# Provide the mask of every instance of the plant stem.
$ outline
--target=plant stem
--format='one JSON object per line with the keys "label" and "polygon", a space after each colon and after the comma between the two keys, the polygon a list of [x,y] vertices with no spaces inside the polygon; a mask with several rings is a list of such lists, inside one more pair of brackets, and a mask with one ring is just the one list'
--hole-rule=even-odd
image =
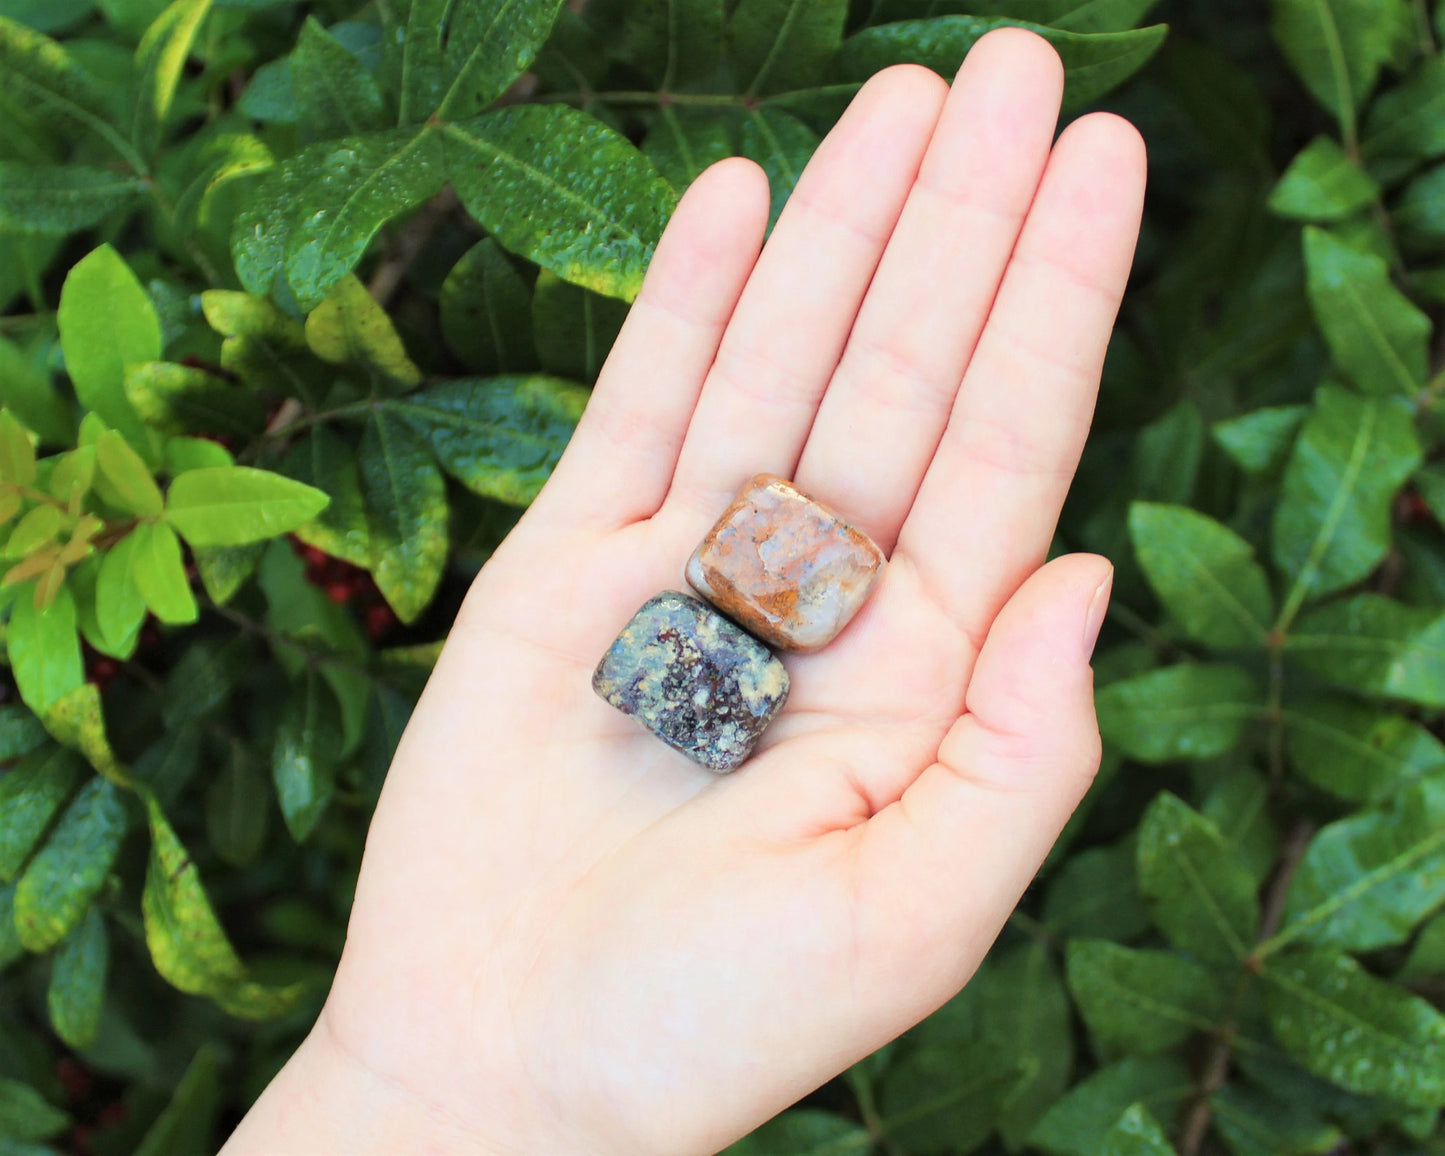
{"label": "plant stem", "polygon": [[449,187],[428,201],[388,245],[388,253],[373,275],[367,286],[369,292],[383,307],[388,303],[436,231],[461,204],[454,190]]}

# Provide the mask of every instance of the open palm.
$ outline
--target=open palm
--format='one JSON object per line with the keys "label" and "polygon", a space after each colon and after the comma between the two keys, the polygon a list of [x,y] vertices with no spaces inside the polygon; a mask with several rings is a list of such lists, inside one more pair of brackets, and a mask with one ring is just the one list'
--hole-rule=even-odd
{"label": "open palm", "polygon": [[[234,1152],[713,1153],[938,1007],[971,976],[1088,784],[1099,757],[1088,660],[1111,574],[1104,559],[1077,555],[1042,565],[1088,426],[1105,349],[1131,259],[1144,183],[1144,150],[1130,125],[1107,115],[1084,117],[1053,142],[1063,74],[1053,50],[1027,31],[1002,30],[977,45],[951,90],[925,69],[893,67],[867,83],[814,157],[760,257],[768,200],[765,177],[743,159],[714,165],[682,199],[569,450],[542,495],[477,580],[397,754],[371,830],[344,959],[319,1027],[232,1141]],[[687,556],[745,479],[763,470],[788,476],[868,530],[891,557],[880,589],[843,636],[820,654],[788,658],[793,695],[751,762],[720,778],[689,763],[592,695],[589,675],[609,642],[648,596],[680,585]]]}

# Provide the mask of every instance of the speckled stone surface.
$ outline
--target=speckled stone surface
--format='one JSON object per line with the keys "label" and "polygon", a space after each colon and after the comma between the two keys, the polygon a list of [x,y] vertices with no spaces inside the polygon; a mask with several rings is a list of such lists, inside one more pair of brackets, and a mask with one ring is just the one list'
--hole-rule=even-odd
{"label": "speckled stone surface", "polygon": [[833,640],[856,614],[880,580],[886,562],[880,548],[863,532],[783,478],[765,474],[751,479],[695,551],[686,568],[686,581],[718,609],[761,640],[781,649],[804,652],[815,651]]}
{"label": "speckled stone surface", "polygon": [[789,688],[789,677],[781,662],[763,645],[697,599],[682,593],[664,592],[645,603],[606,652],[593,675],[593,688],[605,701],[636,720],[669,745],[715,772],[734,770],[749,756],[759,738],[785,703]]}

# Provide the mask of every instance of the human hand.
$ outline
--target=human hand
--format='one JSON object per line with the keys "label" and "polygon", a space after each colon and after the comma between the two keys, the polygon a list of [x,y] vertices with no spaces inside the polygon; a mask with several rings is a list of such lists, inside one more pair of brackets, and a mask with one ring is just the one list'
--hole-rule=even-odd
{"label": "human hand", "polygon": [[[1088,427],[1103,358],[1137,237],[1146,159],[1136,131],[1107,114],[1081,118],[1051,148],[1063,77],[1052,48],[1028,32],[1005,29],[978,43],[952,88],[923,68],[893,67],[869,81],[814,157],[759,259],[769,196],[760,170],[739,158],[714,166],[691,187],[674,216],[576,434],[550,483],[476,581],[397,753],[371,828],[344,957],[317,1028],[235,1134],[226,1153],[482,1152],[502,1156],[706,1154],[725,1146],[941,1005],[972,975],[1089,783],[1099,757],[1088,657],[1108,599],[1110,565],[1096,556],[1043,560]],[[683,562],[744,480],[763,470],[788,476],[867,530],[891,557],[880,588],[843,635],[820,654],[788,658],[792,697],[748,764],[723,778],[696,767],[593,696],[589,678],[601,653],[647,597],[681,584]]]}

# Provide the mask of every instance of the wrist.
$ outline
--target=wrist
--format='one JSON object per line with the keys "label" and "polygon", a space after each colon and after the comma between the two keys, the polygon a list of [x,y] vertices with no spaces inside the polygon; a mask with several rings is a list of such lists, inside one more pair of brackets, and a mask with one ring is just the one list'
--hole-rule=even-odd
{"label": "wrist", "polygon": [[220,1156],[388,1156],[404,1152],[440,1156],[502,1156],[482,1136],[416,1091],[394,1079],[374,1072],[336,1041],[327,1028],[325,1012],[311,1032],[266,1089],[222,1148]]}

